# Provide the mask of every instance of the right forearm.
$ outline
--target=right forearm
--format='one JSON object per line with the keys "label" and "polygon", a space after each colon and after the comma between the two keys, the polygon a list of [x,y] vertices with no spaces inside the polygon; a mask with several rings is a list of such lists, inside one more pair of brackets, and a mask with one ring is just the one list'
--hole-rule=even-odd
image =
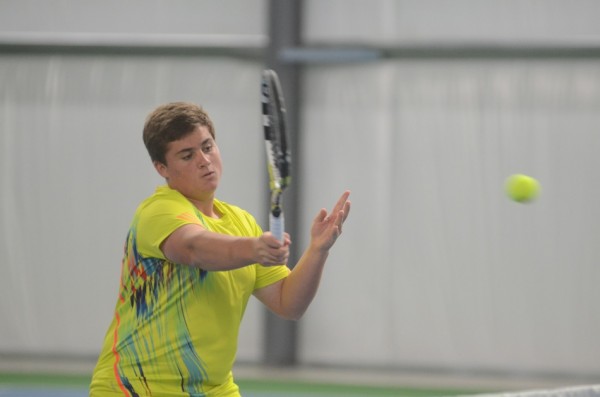
{"label": "right forearm", "polygon": [[166,258],[173,262],[193,266],[212,271],[229,270],[243,267],[256,262],[255,243],[256,238],[244,237],[237,237],[215,233],[193,225],[186,225],[174,231],[163,243],[161,248]]}
{"label": "right forearm", "polygon": [[256,263],[267,266],[286,264],[289,252],[287,245],[283,245],[271,235],[263,235],[259,237],[243,237],[226,235],[212,232],[195,225],[185,225],[174,231],[164,242],[161,248],[166,258],[173,262],[202,268],[203,270],[217,271],[232,270]]}
{"label": "right forearm", "polygon": [[229,236],[210,232],[206,232],[209,236],[203,236],[194,240],[191,244],[190,248],[190,265],[199,267],[205,270],[216,271],[230,270],[240,268],[257,262],[257,257],[255,253],[255,238]]}

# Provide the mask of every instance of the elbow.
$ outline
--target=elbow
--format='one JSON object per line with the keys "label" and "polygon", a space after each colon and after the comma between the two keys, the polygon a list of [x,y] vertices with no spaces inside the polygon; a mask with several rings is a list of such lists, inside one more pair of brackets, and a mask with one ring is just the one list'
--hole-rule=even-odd
{"label": "elbow", "polygon": [[303,315],[298,315],[294,316],[289,316],[283,318],[286,320],[296,322],[300,320],[302,316]]}
{"label": "elbow", "polygon": [[281,304],[277,305],[267,305],[271,312],[281,319],[286,320],[293,321],[297,321],[301,319],[306,311],[307,308],[291,306],[287,306]]}
{"label": "elbow", "polygon": [[297,321],[301,319],[306,311],[306,309],[302,310],[290,310],[278,313],[276,314],[283,319],[290,321]]}
{"label": "elbow", "polygon": [[279,317],[285,320],[290,321],[296,322],[300,320],[302,316],[303,315],[287,316],[288,315],[284,316],[280,315]]}

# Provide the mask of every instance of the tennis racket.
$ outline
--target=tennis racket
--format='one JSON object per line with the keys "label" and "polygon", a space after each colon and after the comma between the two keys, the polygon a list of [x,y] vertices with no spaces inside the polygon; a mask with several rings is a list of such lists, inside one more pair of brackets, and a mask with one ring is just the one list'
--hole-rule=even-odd
{"label": "tennis racket", "polygon": [[282,242],[285,228],[284,221],[284,214],[282,204],[282,193],[289,184],[291,179],[290,174],[291,159],[286,128],[284,99],[278,76],[275,71],[269,69],[262,72],[261,96],[264,134],[266,146],[270,193],[270,205],[269,228],[271,233]]}

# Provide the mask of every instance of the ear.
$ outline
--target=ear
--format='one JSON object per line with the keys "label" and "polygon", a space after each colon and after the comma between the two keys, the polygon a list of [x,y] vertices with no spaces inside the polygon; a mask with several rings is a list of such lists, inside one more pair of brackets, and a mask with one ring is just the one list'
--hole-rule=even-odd
{"label": "ear", "polygon": [[168,179],[168,170],[166,165],[158,161],[154,161],[153,164],[156,170],[163,178]]}

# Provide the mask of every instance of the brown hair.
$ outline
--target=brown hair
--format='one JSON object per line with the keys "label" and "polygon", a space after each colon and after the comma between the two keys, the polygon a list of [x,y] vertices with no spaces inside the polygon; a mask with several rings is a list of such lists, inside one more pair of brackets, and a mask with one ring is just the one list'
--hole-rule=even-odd
{"label": "brown hair", "polygon": [[166,164],[165,157],[168,145],[171,142],[181,139],[192,132],[198,126],[207,126],[211,135],[215,139],[214,127],[210,118],[203,108],[193,103],[181,102],[172,102],[160,106],[150,113],[146,119],[143,131],[143,140],[152,161]]}

